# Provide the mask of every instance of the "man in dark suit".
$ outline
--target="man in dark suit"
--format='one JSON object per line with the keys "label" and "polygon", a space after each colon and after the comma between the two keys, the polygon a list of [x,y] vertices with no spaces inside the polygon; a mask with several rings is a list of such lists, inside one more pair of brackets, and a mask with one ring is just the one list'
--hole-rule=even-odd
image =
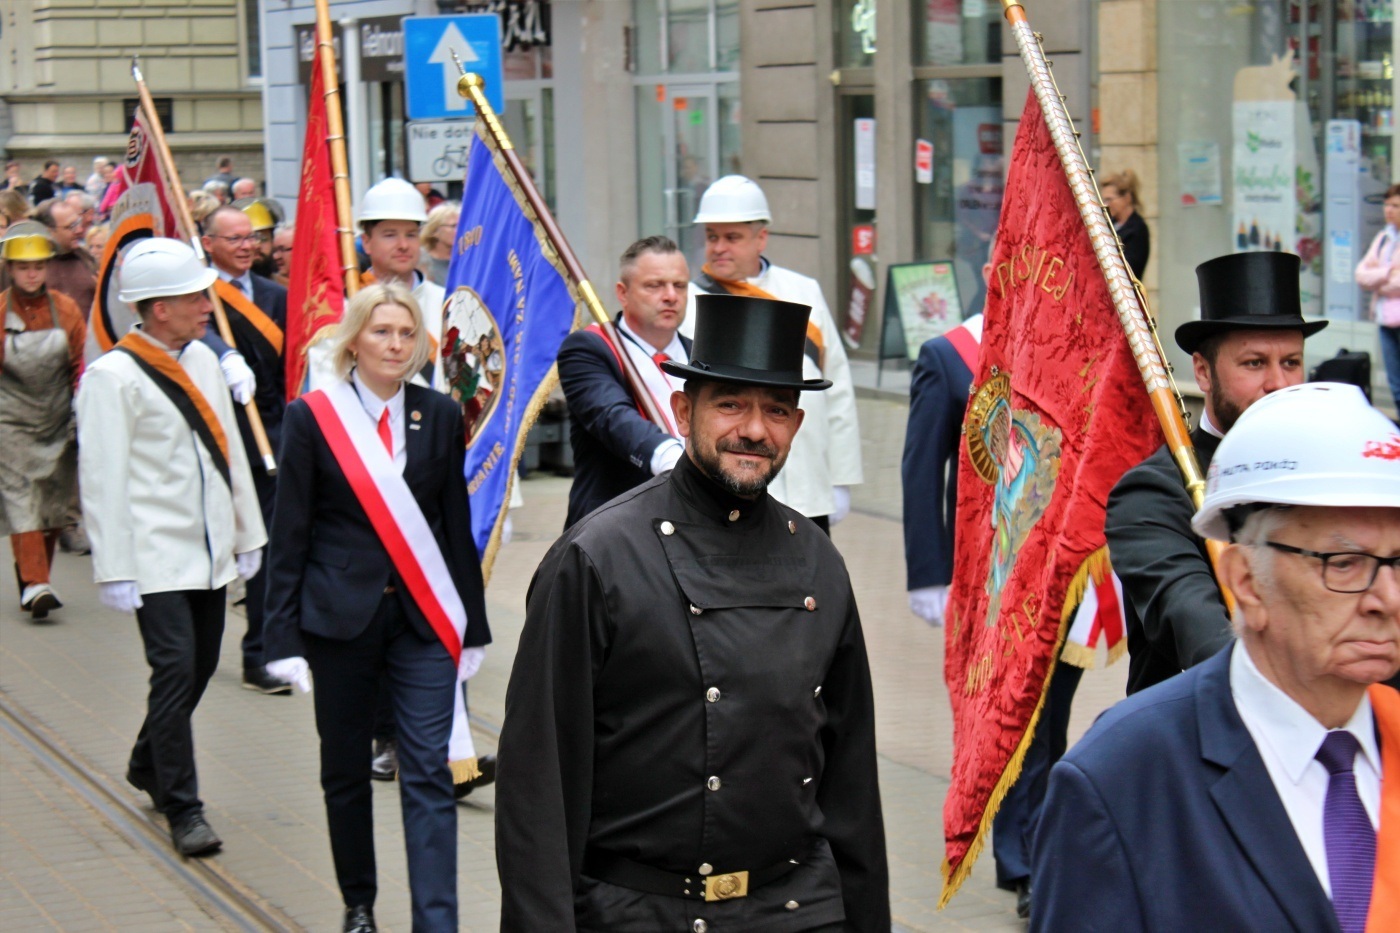
{"label": "man in dark suit", "polygon": [[[685,314],[689,273],[685,257],[671,239],[656,235],[634,242],[622,255],[616,292],[623,311],[616,321],[617,345],[596,324],[571,334],[561,346],[557,362],[560,381],[566,396],[575,469],[566,519],[566,529],[599,506],[656,475],[671,469],[684,450],[668,402],[672,392],[681,388],[684,380],[666,374],[659,365],[666,360],[689,363],[690,340],[677,333]],[[620,353],[627,352],[668,423],[663,427],[648,420],[624,377]]]}
{"label": "man in dark suit", "polygon": [[1221,576],[1237,600],[1234,643],[1191,671],[1119,702],[1054,769],[1034,852],[1036,891],[1031,930],[1286,930],[1358,933],[1400,925],[1400,891],[1393,867],[1400,839],[1377,832],[1384,811],[1400,806],[1400,785],[1384,772],[1400,764],[1400,693],[1380,682],[1400,671],[1400,435],[1354,386],[1310,384],[1282,390],[1250,408],[1218,447],[1204,503],[1191,525],[1201,535],[1232,541],[1221,557]]}
{"label": "man in dark suit", "polygon": [[983,317],[979,313],[944,335],[924,342],[911,374],[910,405],[901,469],[903,492],[903,520],[909,606],[914,614],[934,625],[942,624],[954,562],[954,533],[957,492],[957,461],[962,425],[980,345]]}
{"label": "man in dark suit", "polygon": [[[257,381],[253,397],[273,452],[278,449],[282,419],[285,409],[282,343],[286,314],[286,288],[251,271],[259,241],[248,216],[241,210],[227,205],[214,210],[204,221],[203,247],[220,279],[214,285],[224,306],[238,348]],[[248,624],[242,643],[244,688],[267,694],[290,694],[291,686],[267,675],[263,647],[267,566],[247,583],[245,607]],[[235,409],[266,524],[270,527],[277,483],[258,454],[246,412],[241,405]]]}
{"label": "man in dark suit", "polygon": [[[1208,658],[1230,641],[1229,621],[1203,540],[1193,533],[1189,523],[1194,507],[1171,453],[1165,446],[1123,476],[1108,498],[1105,530],[1114,568],[1123,585],[1130,661],[1128,694],[1136,693]],[[1192,355],[1194,376],[1205,397],[1203,417],[1191,436],[1202,475],[1209,469],[1217,445],[1243,411],[1269,393],[1304,381],[1303,339],[1327,326],[1327,321],[1305,322],[1300,309],[1298,258],[1292,254],[1256,252],[1222,256],[1197,266],[1202,318],[1179,326],[1175,336],[1179,348]]]}

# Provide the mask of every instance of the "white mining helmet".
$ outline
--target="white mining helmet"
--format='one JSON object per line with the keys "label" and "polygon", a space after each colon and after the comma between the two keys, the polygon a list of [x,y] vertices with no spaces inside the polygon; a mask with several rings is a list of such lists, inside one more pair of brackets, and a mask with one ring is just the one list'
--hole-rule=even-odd
{"label": "white mining helmet", "polygon": [[362,199],[358,221],[362,224],[369,221],[400,220],[423,223],[427,220],[426,203],[423,197],[412,184],[402,179],[390,177],[367,189]]}
{"label": "white mining helmet", "polygon": [[1203,536],[1228,541],[1241,522],[1239,508],[1257,504],[1336,507],[1400,507],[1400,429],[1370,404],[1357,386],[1334,383],[1308,383],[1276,391],[1251,405],[1221,442],[1209,468],[1203,508],[1193,517],[1192,528]]}
{"label": "white mining helmet", "polygon": [[129,304],[160,297],[176,297],[206,290],[217,278],[217,273],[202,263],[188,244],[170,238],[147,238],[140,240],[126,250],[121,262],[119,300]]}
{"label": "white mining helmet", "polygon": [[771,216],[766,198],[761,188],[753,181],[743,175],[727,175],[712,183],[702,196],[694,223],[698,224],[715,223],[737,223],[757,221],[771,222]]}

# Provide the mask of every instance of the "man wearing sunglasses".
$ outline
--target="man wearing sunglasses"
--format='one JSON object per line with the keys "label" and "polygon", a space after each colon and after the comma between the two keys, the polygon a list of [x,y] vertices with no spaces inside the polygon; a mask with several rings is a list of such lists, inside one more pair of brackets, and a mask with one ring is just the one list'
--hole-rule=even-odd
{"label": "man wearing sunglasses", "polygon": [[1196,533],[1229,543],[1220,559],[1221,578],[1236,598],[1233,642],[1201,665],[1118,703],[1054,768],[1032,858],[1036,887],[1030,930],[1082,929],[1090,903],[1094,927],[1107,930],[1325,930],[1346,933],[1400,929],[1400,824],[1400,691],[1383,682],[1400,671],[1400,432],[1351,385],[1314,383],[1281,390],[1252,405],[1222,441],[1211,466],[1204,505],[1191,521]]}

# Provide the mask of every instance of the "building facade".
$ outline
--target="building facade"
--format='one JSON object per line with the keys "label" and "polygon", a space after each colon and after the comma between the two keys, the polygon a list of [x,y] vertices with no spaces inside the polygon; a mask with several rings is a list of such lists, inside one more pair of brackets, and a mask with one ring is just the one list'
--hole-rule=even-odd
{"label": "building facade", "polygon": [[262,90],[257,0],[28,0],[0,5],[0,144],[9,159],[20,160],[26,179],[36,176],[48,158],[76,166],[84,181],[96,155],[118,160],[124,152],[137,93],[131,74],[132,55],[138,55],[146,81],[161,113],[182,182],[193,188],[214,172],[214,162],[219,155],[233,156],[236,174],[261,179],[263,175]]}

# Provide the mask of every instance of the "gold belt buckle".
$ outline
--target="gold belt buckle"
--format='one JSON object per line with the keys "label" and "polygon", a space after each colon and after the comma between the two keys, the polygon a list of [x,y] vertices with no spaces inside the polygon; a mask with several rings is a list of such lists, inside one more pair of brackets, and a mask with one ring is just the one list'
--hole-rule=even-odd
{"label": "gold belt buckle", "polygon": [[748,870],[711,876],[705,879],[705,898],[706,902],[725,900],[747,896],[748,892],[749,876]]}

